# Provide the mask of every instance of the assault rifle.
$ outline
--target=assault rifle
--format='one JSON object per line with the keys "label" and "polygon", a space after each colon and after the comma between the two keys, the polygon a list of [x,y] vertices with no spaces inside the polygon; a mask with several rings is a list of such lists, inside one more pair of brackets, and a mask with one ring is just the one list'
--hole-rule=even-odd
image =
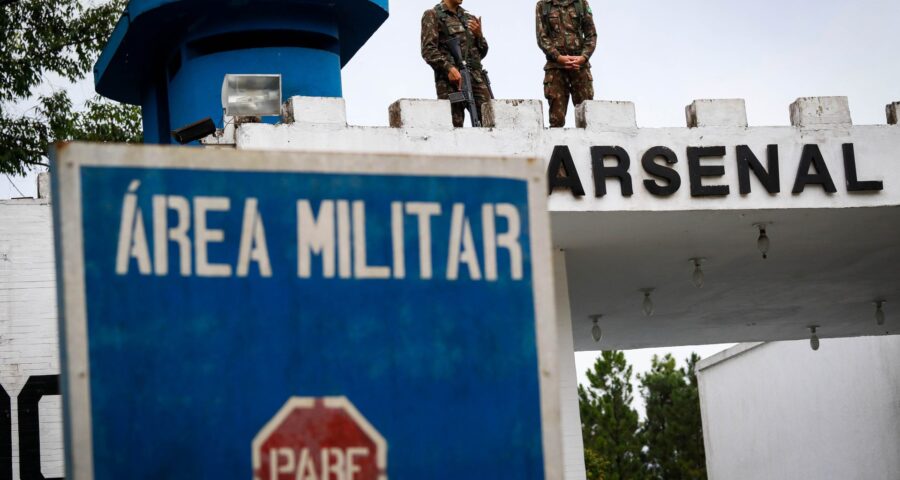
{"label": "assault rifle", "polygon": [[467,63],[463,57],[458,38],[453,37],[445,42],[457,66],[461,66],[459,72],[462,78],[462,83],[460,92],[451,93],[448,98],[452,104],[465,102],[465,106],[469,113],[473,127],[482,127],[481,120],[478,110],[473,91],[473,79]]}

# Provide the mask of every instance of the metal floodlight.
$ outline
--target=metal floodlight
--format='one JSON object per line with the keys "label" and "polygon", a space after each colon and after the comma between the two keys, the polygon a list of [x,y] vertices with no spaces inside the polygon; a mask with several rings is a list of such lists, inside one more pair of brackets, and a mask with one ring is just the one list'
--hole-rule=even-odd
{"label": "metal floodlight", "polygon": [[215,124],[211,118],[208,117],[204,119],[177,129],[171,132],[172,135],[179,144],[184,144],[199,140],[209,135],[216,133],[216,128]]}
{"label": "metal floodlight", "polygon": [[226,116],[277,116],[281,114],[282,94],[282,81],[281,75],[246,75],[226,74],[222,88],[222,104]]}

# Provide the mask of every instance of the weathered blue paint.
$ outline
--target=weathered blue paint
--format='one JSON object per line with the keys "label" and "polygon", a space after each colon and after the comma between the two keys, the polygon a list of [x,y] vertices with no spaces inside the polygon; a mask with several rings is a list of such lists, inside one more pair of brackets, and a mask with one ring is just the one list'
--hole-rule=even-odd
{"label": "weathered blue paint", "polygon": [[222,116],[220,89],[225,73],[242,74],[281,74],[283,78],[283,95],[342,96],[340,70],[384,21],[388,14],[388,0],[273,0],[263,1],[161,0],[131,0],[94,68],[96,91],[102,95],[121,102],[141,105],[144,117],[145,143],[172,143],[170,131],[208,116],[221,128]]}
{"label": "weathered blue paint", "polygon": [[[96,167],[83,167],[80,177],[87,334],[95,479],[144,479],[251,478],[251,440],[289,397],[347,396],[388,442],[388,477],[398,479],[538,479],[544,476],[527,181],[487,177],[408,176]],[[124,192],[138,179],[137,200],[153,253],[152,195],[177,195],[192,201],[201,196],[228,197],[231,211],[207,213],[207,228],[224,230],[225,241],[209,243],[210,262],[235,265],[244,207],[247,198],[258,199],[273,275],[265,279],[253,263],[247,277],[207,278],[180,275],[178,246],[169,243],[168,275],[140,274],[133,259],[126,275],[116,274],[116,254]],[[404,219],[406,278],[379,280],[324,278],[318,257],[311,278],[298,277],[297,199],[309,199],[316,212],[325,199],[365,200],[368,264],[392,265],[391,202],[439,202],[443,213],[432,220],[433,279],[419,278],[418,226],[415,216]],[[482,259],[482,204],[511,204],[520,214],[524,269],[520,280],[511,278],[509,253],[498,250],[498,281],[475,280],[463,265],[455,282],[447,279],[450,219],[454,204],[463,204]],[[498,217],[497,232],[508,231],[509,225]],[[174,211],[169,211],[169,226],[178,222]]]}

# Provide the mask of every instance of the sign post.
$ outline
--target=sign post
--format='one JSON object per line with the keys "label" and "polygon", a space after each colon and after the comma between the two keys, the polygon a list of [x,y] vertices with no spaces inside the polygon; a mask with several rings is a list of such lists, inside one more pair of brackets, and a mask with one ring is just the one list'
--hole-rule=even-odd
{"label": "sign post", "polygon": [[142,479],[253,478],[257,480],[302,479],[471,478],[561,478],[561,446],[549,238],[543,167],[527,159],[434,158],[313,153],[284,153],[62,144],[53,152],[54,208],[60,302],[63,389],[68,479]]}

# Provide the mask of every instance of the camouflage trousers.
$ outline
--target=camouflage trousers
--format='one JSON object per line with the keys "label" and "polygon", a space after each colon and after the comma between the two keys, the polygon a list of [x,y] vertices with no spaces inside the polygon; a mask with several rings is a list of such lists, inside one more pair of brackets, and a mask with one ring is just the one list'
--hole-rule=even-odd
{"label": "camouflage trousers", "polygon": [[[480,82],[476,79],[473,83],[473,91],[476,102],[479,119],[481,119],[481,108],[482,104],[488,102],[491,98],[487,85],[482,81]],[[448,99],[450,94],[460,90],[447,79],[436,80],[436,89],[438,99]],[[464,125],[466,104],[461,102],[451,105],[453,126],[458,128]]]}
{"label": "camouflage trousers", "polygon": [[594,96],[593,79],[590,68],[583,68],[579,70],[552,69],[546,70],[544,81],[544,94],[549,104],[550,127],[563,127],[565,123],[569,97],[571,95],[575,107],[586,100],[592,100]]}

